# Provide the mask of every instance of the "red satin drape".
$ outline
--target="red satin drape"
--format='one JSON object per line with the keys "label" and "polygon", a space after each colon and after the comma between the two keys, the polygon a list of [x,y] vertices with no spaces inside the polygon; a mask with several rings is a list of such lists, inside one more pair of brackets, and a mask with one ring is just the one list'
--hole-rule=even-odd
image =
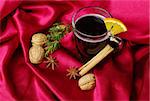
{"label": "red satin drape", "polygon": [[[148,0],[110,0],[88,1],[84,0],[80,1],[73,1],[49,0],[45,1],[13,0],[1,0],[0,5],[0,101],[27,100],[38,100],[42,101],[59,100],[92,100],[96,101],[113,100],[117,101],[126,100],[149,100],[149,39],[149,14],[148,10],[149,8],[149,4]],[[71,18],[73,13],[79,8],[86,6],[98,6],[103,8],[109,11],[114,17],[119,19],[123,21],[126,25],[129,32],[120,34],[120,38],[121,37],[127,40],[124,48],[117,54],[107,59],[105,62],[98,65],[93,69],[93,71],[96,77],[96,86],[94,90],[86,91],[81,91],[77,85],[77,80],[69,80],[66,76],[66,69],[72,66],[80,66],[83,64],[77,59],[78,54],[76,50],[73,38],[73,33],[68,33],[61,41],[62,47],[53,54],[57,59],[59,63],[55,71],[50,70],[45,68],[45,64],[36,65],[32,65],[29,61],[28,56],[28,52],[30,45],[30,40],[33,33],[39,32],[43,32],[49,27],[57,20],[67,24],[71,24]]]}

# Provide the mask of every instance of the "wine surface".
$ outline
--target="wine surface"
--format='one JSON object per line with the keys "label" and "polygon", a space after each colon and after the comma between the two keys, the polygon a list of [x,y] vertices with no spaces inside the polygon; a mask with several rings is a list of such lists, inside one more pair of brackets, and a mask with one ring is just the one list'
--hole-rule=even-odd
{"label": "wine surface", "polygon": [[103,17],[99,16],[101,15],[93,14],[88,14],[83,16],[82,16],[79,18],[77,20],[75,24],[76,29],[81,32],[88,35],[94,35],[92,36],[104,34],[107,30],[105,24],[103,20]]}

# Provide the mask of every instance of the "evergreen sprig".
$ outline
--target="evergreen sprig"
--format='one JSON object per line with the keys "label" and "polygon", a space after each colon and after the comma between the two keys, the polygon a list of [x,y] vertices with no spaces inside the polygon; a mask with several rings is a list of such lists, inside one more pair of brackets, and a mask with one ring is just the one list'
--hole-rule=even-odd
{"label": "evergreen sprig", "polygon": [[52,27],[51,28],[50,27],[48,31],[49,33],[48,35],[47,33],[47,38],[48,40],[45,45],[45,51],[46,49],[45,56],[48,56],[49,52],[51,54],[60,47],[60,41],[63,36],[70,31],[69,28],[70,30],[70,26],[68,25],[63,25],[59,23],[54,23]]}

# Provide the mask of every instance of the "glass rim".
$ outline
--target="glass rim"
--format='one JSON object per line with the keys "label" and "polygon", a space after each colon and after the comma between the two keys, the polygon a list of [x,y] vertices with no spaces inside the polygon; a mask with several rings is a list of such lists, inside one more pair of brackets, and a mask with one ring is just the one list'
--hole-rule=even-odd
{"label": "glass rim", "polygon": [[[75,23],[75,18],[78,13],[82,10],[86,9],[87,8],[95,8],[102,11],[107,14],[111,17],[113,16],[106,10],[100,7],[96,6],[85,6],[87,7],[83,7],[79,9],[73,14],[72,19],[72,24],[73,30],[77,32],[78,33],[79,33],[83,36],[89,37],[90,38],[103,37],[108,34],[107,33],[107,32],[104,33],[100,35],[96,35],[94,36],[85,34],[81,32],[77,29],[76,30]],[[92,14],[92,13],[91,12],[91,14]]]}

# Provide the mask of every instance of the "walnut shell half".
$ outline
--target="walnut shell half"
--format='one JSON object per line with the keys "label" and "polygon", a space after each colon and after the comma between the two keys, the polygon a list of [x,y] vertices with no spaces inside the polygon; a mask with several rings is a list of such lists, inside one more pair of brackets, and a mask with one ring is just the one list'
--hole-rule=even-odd
{"label": "walnut shell half", "polygon": [[36,33],[38,34],[34,34],[32,37],[32,40],[31,41],[33,46],[37,46],[35,45],[40,46],[41,46],[47,42],[47,36],[45,34],[41,33]]}
{"label": "walnut shell half", "polygon": [[40,46],[32,46],[29,50],[29,56],[30,62],[34,64],[38,64],[42,62],[42,60],[44,57],[44,49]]}
{"label": "walnut shell half", "polygon": [[78,84],[81,90],[90,90],[94,88],[96,84],[95,78],[94,74],[90,73],[85,75],[79,79]]}

